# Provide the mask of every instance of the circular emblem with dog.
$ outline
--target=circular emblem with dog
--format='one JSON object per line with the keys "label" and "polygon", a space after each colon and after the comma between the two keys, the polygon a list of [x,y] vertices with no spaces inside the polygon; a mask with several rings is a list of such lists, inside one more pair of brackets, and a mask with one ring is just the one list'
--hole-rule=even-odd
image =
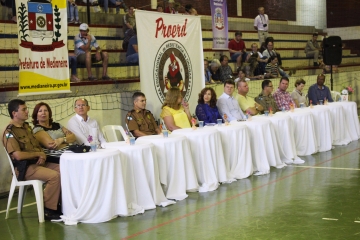
{"label": "circular emblem with dog", "polygon": [[189,56],[186,50],[182,44],[174,40],[169,40],[164,43],[159,49],[156,55],[154,66],[154,84],[159,100],[163,103],[167,92],[170,88],[174,87],[178,87],[181,91],[185,101],[189,101],[191,93],[193,82],[193,75],[191,61]]}

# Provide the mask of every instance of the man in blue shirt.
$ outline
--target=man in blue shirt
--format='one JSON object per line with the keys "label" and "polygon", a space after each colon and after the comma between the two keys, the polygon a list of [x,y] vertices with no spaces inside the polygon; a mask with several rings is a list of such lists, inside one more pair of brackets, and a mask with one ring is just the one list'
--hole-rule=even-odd
{"label": "man in blue shirt", "polygon": [[136,28],[132,29],[134,30],[135,35],[130,38],[129,41],[129,42],[126,55],[126,59],[128,63],[137,63],[139,62],[138,49],[138,44],[137,39]]}
{"label": "man in blue shirt", "polygon": [[333,102],[329,88],[324,85],[325,79],[325,75],[321,74],[320,73],[317,77],[317,83],[312,85],[309,89],[308,92],[308,96],[309,102],[311,101],[313,105],[315,105],[319,104],[319,100],[325,101],[325,99],[329,101],[327,102]]}

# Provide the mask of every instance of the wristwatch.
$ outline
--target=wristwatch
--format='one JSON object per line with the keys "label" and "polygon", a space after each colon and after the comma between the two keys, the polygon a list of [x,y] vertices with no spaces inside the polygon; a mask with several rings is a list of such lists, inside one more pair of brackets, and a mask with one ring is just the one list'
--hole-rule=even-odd
{"label": "wristwatch", "polygon": [[255,107],[257,111],[258,109],[258,107],[255,103]]}
{"label": "wristwatch", "polygon": [[63,142],[66,143],[67,143],[67,141],[66,137],[63,137]]}

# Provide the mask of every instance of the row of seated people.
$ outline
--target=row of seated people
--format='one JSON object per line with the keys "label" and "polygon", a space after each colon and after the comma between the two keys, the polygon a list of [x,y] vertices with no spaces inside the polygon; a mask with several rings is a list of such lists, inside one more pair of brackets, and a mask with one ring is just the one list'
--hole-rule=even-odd
{"label": "row of seated people", "polygon": [[[3,144],[13,163],[17,173],[18,180],[41,180],[47,183],[44,193],[45,216],[46,220],[60,219],[61,211],[59,205],[61,188],[59,162],[61,154],[68,149],[70,144],[74,143],[90,145],[92,139],[96,140],[100,148],[106,141],[96,120],[87,116],[90,109],[87,99],[77,99],[74,104],[75,115],[69,121],[66,127],[53,121],[51,107],[43,102],[38,103],[33,110],[32,117],[33,128],[26,122],[29,112],[25,102],[20,99],[13,99],[8,104],[8,111],[11,119],[3,134]],[[298,107],[306,101],[302,90],[306,82],[301,79],[296,82],[294,92],[290,95],[287,91],[289,80],[285,77],[281,77],[279,87],[272,95],[273,87],[271,80],[263,80],[262,85],[263,91],[254,99],[246,95],[249,90],[246,80],[239,80],[237,84],[238,94],[234,97],[235,82],[229,78],[224,84],[224,93],[217,99],[215,92],[212,88],[205,88],[199,93],[198,104],[196,108],[197,119],[206,123],[217,123],[217,119],[225,119],[229,121],[242,119],[246,118],[244,113],[252,115],[259,114],[271,108],[274,113],[280,109],[289,110],[291,104]],[[185,102],[179,88],[172,88],[167,92],[160,116],[163,120],[167,129],[171,131],[182,128],[190,128],[192,117],[189,108],[189,104]],[[129,129],[136,138],[146,135],[161,134],[160,129],[150,111],[146,109],[146,96],[139,91],[133,94],[133,110],[129,111],[125,119]],[[328,87],[324,86],[325,76],[321,74],[317,78],[317,83],[309,88],[308,97],[314,106],[326,98],[330,103],[333,101]]]}
{"label": "row of seated people", "polygon": [[[217,119],[223,119],[226,114],[226,120],[231,121],[245,119],[245,114],[256,115],[271,109],[274,113],[280,110],[290,110],[291,105],[295,107],[308,106],[306,96],[302,91],[306,83],[303,79],[299,79],[295,82],[295,86],[294,90],[291,94],[287,92],[289,84],[289,79],[281,76],[278,89],[272,94],[273,90],[273,83],[267,79],[261,83],[262,91],[255,99],[247,95],[249,88],[247,82],[243,78],[236,83],[231,79],[226,80],[224,84],[224,93],[217,99],[215,91],[209,87],[204,88],[199,95],[198,104],[196,108],[196,115],[199,121],[204,121],[204,123],[217,123]],[[163,106],[161,115],[167,128],[172,131],[176,129],[190,126],[192,116],[189,111],[189,104],[183,101],[180,90],[176,88],[172,88],[167,93]],[[316,105],[326,101],[333,102],[329,88],[324,85],[325,81],[325,75],[321,74],[317,76],[317,83],[309,87],[307,96],[310,104]],[[237,94],[234,96],[235,85],[237,88]]]}
{"label": "row of seated people", "polygon": [[[287,74],[283,71],[282,66],[282,61],[281,56],[275,49],[274,45],[275,41],[273,37],[267,37],[264,43],[261,44],[260,51],[256,43],[251,44],[251,51],[247,52],[246,48],[245,43],[242,39],[242,33],[238,31],[239,32],[235,32],[235,38],[229,41],[228,46],[229,51],[231,60],[235,63],[237,69],[242,67],[246,68],[247,75],[250,77],[255,77],[264,74],[264,75],[269,73],[266,68],[267,64],[272,64],[271,68],[274,69],[276,65],[277,72],[282,76],[287,76]],[[330,66],[323,63],[322,58],[322,46],[317,42],[318,37],[318,33],[313,33],[311,39],[307,41],[304,50],[307,58],[313,58],[314,67],[319,67],[323,69],[323,73],[329,73]],[[274,59],[275,56],[277,59],[276,63],[271,61],[275,60]],[[333,66],[335,69],[335,73],[337,70],[337,66]],[[291,75],[291,71],[289,75]]]}

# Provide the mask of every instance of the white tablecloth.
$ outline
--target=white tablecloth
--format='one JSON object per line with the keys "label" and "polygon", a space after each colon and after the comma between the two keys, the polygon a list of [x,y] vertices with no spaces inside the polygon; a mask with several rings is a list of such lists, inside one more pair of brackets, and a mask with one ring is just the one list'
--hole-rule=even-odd
{"label": "white tablecloth", "polygon": [[230,123],[233,124],[246,125],[250,131],[250,135],[251,149],[253,161],[253,168],[255,172],[254,175],[261,175],[270,173],[270,166],[278,168],[282,168],[287,165],[282,161],[280,154],[281,149],[279,149],[279,145],[274,129],[270,120],[257,118],[253,118],[247,121],[238,122],[235,120]]}
{"label": "white tablecloth", "polygon": [[313,116],[310,111],[303,109],[297,109],[297,111],[291,112],[278,112],[274,115],[287,115],[291,117],[293,121],[295,142],[296,146],[297,155],[300,156],[310,155],[318,152],[318,146],[315,131]]}
{"label": "white tablecloth", "polygon": [[360,132],[359,121],[357,111],[357,106],[355,102],[337,102],[332,104],[337,104],[342,106],[343,107],[345,111],[345,115],[346,121],[352,141],[355,141],[359,139],[360,137]]}
{"label": "white tablecloth", "polygon": [[283,114],[281,115],[275,115],[269,116],[259,115],[252,117],[255,118],[266,119],[271,121],[275,129],[276,136],[278,137],[279,147],[282,151],[280,153],[281,157],[286,164],[301,164],[305,162],[297,156],[295,140],[294,134],[294,129],[293,122],[290,116]]}
{"label": "white tablecloth", "polygon": [[297,108],[296,111],[300,111],[302,110],[306,111],[310,111],[313,116],[316,138],[318,146],[318,150],[319,152],[323,152],[328,151],[332,149],[333,137],[333,130],[332,126],[331,113],[329,109],[329,108],[324,105],[317,105],[312,108],[309,107],[302,109]]}
{"label": "white tablecloth", "polygon": [[231,125],[225,126],[225,123],[219,126],[212,127],[217,129],[221,134],[221,139],[224,156],[226,166],[227,170],[230,174],[229,176],[233,178],[240,179],[246,178],[253,173],[252,162],[252,157],[251,153],[250,140],[248,128],[244,125]]}
{"label": "white tablecloth", "polygon": [[326,107],[330,110],[332,123],[333,135],[333,145],[346,145],[350,143],[352,141],[348,125],[346,119],[346,114],[344,108],[342,104],[330,103],[327,105],[323,105]]}
{"label": "white tablecloth", "polygon": [[127,157],[115,149],[107,150],[100,149],[96,152],[82,153],[65,153],[61,155],[60,161],[62,196],[63,221],[68,225],[76,224],[77,222],[94,223],[105,222],[119,215],[124,216],[132,215],[145,212],[143,208],[128,201],[125,189],[126,181],[125,177]]}
{"label": "white tablecloth", "polygon": [[172,132],[172,134],[185,136],[189,141],[195,169],[199,185],[200,185],[199,192],[204,192],[216,190],[219,186],[219,182],[230,182],[234,180],[228,174],[226,168],[223,152],[220,133],[214,128],[199,128],[195,130],[188,128],[186,129],[179,129]]}
{"label": "white tablecloth", "polygon": [[136,140],[136,143],[150,142],[155,146],[157,161],[159,165],[160,180],[163,186],[165,194],[168,199],[182,200],[187,197],[186,191],[197,191],[199,187],[198,185],[190,148],[187,138],[179,135],[169,134],[168,138],[158,135],[154,135],[141,137]]}
{"label": "white tablecloth", "polygon": [[106,148],[116,148],[126,156],[128,160],[125,166],[126,174],[124,177],[126,186],[128,201],[133,202],[147,210],[156,208],[156,204],[163,207],[174,203],[176,202],[166,199],[160,184],[158,165],[155,153],[154,146],[150,143],[137,143],[131,146],[123,141],[120,142],[112,142],[104,144]]}

